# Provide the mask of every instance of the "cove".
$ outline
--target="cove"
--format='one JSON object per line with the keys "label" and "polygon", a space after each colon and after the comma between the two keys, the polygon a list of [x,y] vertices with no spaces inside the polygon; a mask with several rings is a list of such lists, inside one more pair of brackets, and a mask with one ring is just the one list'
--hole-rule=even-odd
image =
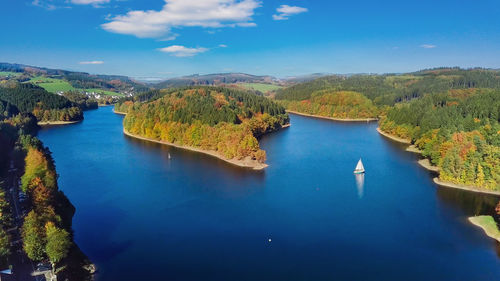
{"label": "cove", "polygon": [[[59,176],[59,186],[76,208],[73,224],[75,240],[83,251],[98,266],[97,280],[408,280],[499,280],[500,264],[498,243],[484,235],[481,230],[467,221],[467,216],[491,214],[498,197],[436,187],[429,172],[417,165],[418,155],[404,151],[404,147],[377,134],[377,123],[346,123],[291,115],[292,127],[261,137],[261,147],[266,150],[269,167],[262,171],[243,169],[206,155],[130,138],[121,133],[123,116],[112,113],[112,107],[103,107],[85,112],[85,121],[72,125],[42,128],[38,137],[52,150]],[[352,172],[360,156],[367,172],[364,178],[356,178]]]}

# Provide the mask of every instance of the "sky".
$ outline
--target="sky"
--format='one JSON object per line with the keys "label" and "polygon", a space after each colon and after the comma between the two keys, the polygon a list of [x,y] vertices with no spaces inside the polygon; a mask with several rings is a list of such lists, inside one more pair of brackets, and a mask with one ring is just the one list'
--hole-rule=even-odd
{"label": "sky", "polygon": [[194,74],[233,72],[286,77],[317,73],[398,73],[443,66],[500,68],[500,2],[496,0],[404,0],[352,0],[348,1],[292,0],[271,1],[267,0],[2,0],[0,14],[3,24],[0,33],[0,61],[103,74],[119,74],[144,79],[166,78]]}

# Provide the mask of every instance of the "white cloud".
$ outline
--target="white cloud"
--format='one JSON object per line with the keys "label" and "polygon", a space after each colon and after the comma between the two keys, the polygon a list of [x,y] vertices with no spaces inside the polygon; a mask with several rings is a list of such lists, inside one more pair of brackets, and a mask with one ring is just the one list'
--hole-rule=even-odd
{"label": "white cloud", "polygon": [[290,16],[306,12],[308,11],[308,9],[302,7],[285,5],[281,5],[280,7],[276,9],[277,14],[275,14],[272,16],[274,20],[287,20]]}
{"label": "white cloud", "polygon": [[203,53],[209,50],[209,49],[201,47],[195,48],[190,48],[183,46],[177,45],[173,45],[168,47],[157,49],[162,52],[169,53],[173,56],[180,57],[191,57],[196,55],[200,53]]}
{"label": "white cloud", "polygon": [[32,0],[31,4],[45,9],[48,10],[53,10],[63,8],[71,8],[69,4],[69,3],[77,5],[91,5],[97,8],[97,7],[101,7],[100,4],[105,4],[110,2],[112,0]]}
{"label": "white cloud", "polygon": [[227,48],[228,46],[224,44],[219,44],[218,47],[223,48]]}
{"label": "white cloud", "polygon": [[169,35],[163,38],[157,40],[160,41],[172,41],[176,39],[179,35],[180,34],[169,34]]}
{"label": "white cloud", "polygon": [[437,48],[436,47],[438,46],[431,44],[423,44],[419,46],[422,48],[427,49]]}
{"label": "white cloud", "polygon": [[116,33],[134,35],[140,38],[155,38],[167,35],[173,27],[201,27],[214,28],[238,26],[242,27],[255,26],[252,18],[255,9],[261,6],[260,0],[165,0],[165,4],[161,11],[151,10],[144,11],[140,10],[131,11],[124,15],[119,15],[112,18],[110,22],[100,25],[104,30]]}
{"label": "white cloud", "polygon": [[97,5],[107,3],[111,2],[109,1],[111,0],[73,0],[69,1],[73,4],[82,5],[90,5],[88,4]]}
{"label": "white cloud", "polygon": [[97,65],[105,63],[102,61],[82,61],[80,62],[79,63],[79,64],[86,65]]}
{"label": "white cloud", "polygon": [[52,3],[52,1],[37,0],[33,0],[31,4],[34,6],[40,7],[49,10],[54,10],[58,8],[57,6]]}

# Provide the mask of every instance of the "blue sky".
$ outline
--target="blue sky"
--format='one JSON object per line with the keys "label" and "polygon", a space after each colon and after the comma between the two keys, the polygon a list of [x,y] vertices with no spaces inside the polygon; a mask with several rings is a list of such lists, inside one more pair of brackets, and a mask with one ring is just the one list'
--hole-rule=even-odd
{"label": "blue sky", "polygon": [[439,66],[451,66],[500,68],[500,2],[493,0],[462,1],[440,0],[401,1],[389,0],[370,1],[366,0],[339,1],[297,0],[270,1],[259,0],[5,0],[0,10],[3,26],[0,38],[0,61],[107,74],[120,74],[135,77],[172,77],[197,73],[236,72],[273,75],[279,77],[293,76],[318,72],[339,73],[369,73],[404,72]]}

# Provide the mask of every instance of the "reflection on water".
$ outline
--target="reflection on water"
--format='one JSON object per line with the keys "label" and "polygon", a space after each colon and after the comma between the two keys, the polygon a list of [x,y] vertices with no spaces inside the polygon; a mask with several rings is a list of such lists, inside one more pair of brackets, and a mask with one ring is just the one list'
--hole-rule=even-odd
{"label": "reflection on water", "polygon": [[438,187],[437,192],[438,197],[441,201],[462,211],[466,216],[489,215],[495,215],[495,207],[498,202],[499,198],[497,196],[493,196],[485,194],[470,192],[462,190],[453,189],[449,188]]}
{"label": "reflection on water", "polygon": [[364,174],[355,174],[355,177],[358,194],[359,198],[362,198],[364,193]]}

